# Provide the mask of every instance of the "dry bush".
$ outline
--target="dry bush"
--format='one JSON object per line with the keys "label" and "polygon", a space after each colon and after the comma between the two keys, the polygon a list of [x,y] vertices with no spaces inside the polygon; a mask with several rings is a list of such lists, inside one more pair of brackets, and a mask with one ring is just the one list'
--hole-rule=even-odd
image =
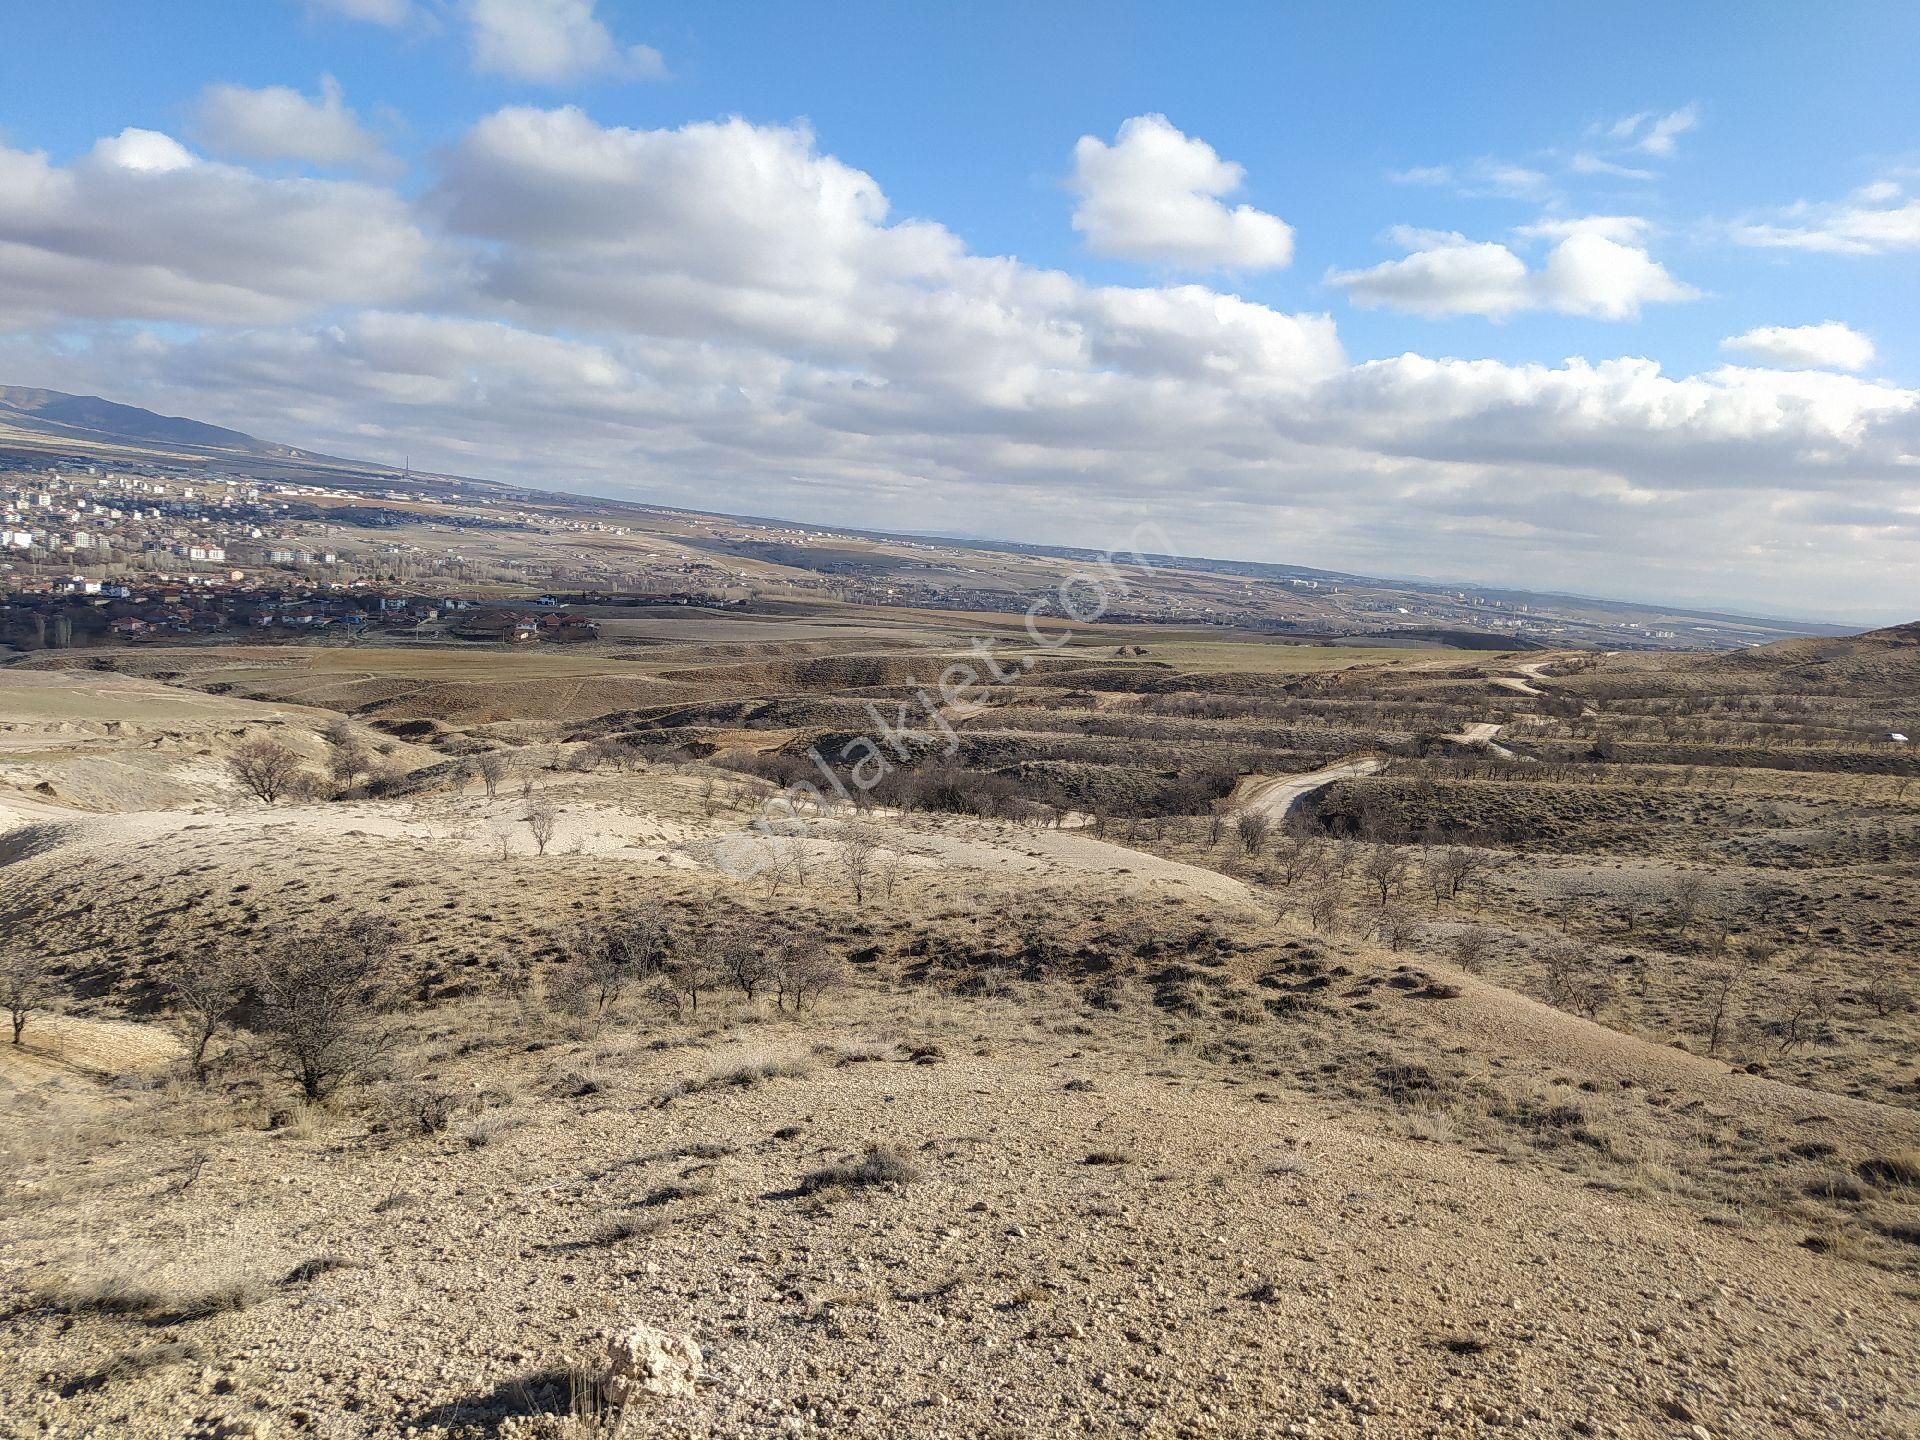
{"label": "dry bush", "polygon": [[273,804],[282,794],[289,794],[297,782],[295,777],[303,774],[301,757],[297,752],[274,740],[257,738],[243,743],[228,758],[228,768],[246,789],[264,803]]}
{"label": "dry bush", "polygon": [[22,1044],[23,1034],[32,1016],[46,1008],[53,994],[49,965],[42,954],[16,942],[0,958],[0,1000],[9,1012],[12,1045]]}
{"label": "dry bush", "polygon": [[94,1313],[133,1316],[158,1322],[179,1322],[247,1308],[265,1298],[275,1280],[247,1256],[220,1253],[181,1263],[154,1256],[125,1257],[88,1270],[57,1276],[40,1291],[45,1304],[68,1314]]}
{"label": "dry bush", "polygon": [[70,1382],[64,1390],[68,1394],[100,1389],[177,1365],[206,1363],[207,1352],[194,1342],[172,1341],[141,1346],[119,1352],[93,1371]]}
{"label": "dry bush", "polygon": [[164,979],[171,1003],[170,1024],[186,1048],[188,1059],[196,1078],[205,1083],[209,1077],[208,1049],[221,1030],[230,1022],[243,994],[243,975],[240,967],[229,957],[213,950],[170,968]]}
{"label": "dry bush", "polygon": [[876,1145],[869,1148],[859,1160],[839,1163],[811,1171],[802,1177],[799,1187],[802,1194],[814,1194],[827,1189],[911,1184],[922,1178],[922,1170],[892,1148]]}
{"label": "dry bush", "polygon": [[309,1101],[321,1100],[341,1084],[359,1077],[390,1050],[393,1038],[385,1017],[397,1005],[401,987],[393,955],[399,935],[390,921],[362,914],[283,940],[252,960],[245,971],[251,996],[250,1023],[269,1056]]}
{"label": "dry bush", "polygon": [[556,830],[560,812],[552,804],[538,803],[530,806],[523,818],[537,847],[537,854],[543,856]]}

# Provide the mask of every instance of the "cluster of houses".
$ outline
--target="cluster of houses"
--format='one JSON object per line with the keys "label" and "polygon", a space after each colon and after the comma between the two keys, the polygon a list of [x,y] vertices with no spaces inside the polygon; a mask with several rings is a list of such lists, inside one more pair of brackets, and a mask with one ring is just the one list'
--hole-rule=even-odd
{"label": "cluster of houses", "polygon": [[199,634],[340,631],[362,633],[409,633],[508,643],[571,642],[598,639],[597,624],[557,608],[529,611],[499,608],[459,597],[431,598],[386,593],[356,584],[316,586],[256,584],[235,579],[165,578],[154,584],[107,583],[75,576],[21,583],[0,604],[0,642],[31,647]]}
{"label": "cluster of houses", "polygon": [[456,638],[510,644],[524,644],[542,641],[561,643],[588,641],[599,638],[598,623],[562,611],[548,610],[538,613],[502,608],[473,611],[450,622],[447,630]]}

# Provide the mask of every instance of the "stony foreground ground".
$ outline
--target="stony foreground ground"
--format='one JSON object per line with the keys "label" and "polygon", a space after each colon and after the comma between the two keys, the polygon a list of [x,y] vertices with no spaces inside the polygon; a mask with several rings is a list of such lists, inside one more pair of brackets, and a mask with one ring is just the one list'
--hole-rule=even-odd
{"label": "stony foreground ground", "polygon": [[[848,996],[838,1014],[736,1025],[661,1048],[622,1034],[527,1055],[512,1035],[483,1040],[447,1067],[465,1086],[503,1085],[519,1098],[428,1139],[312,1114],[283,1129],[211,1129],[197,1096],[140,1096],[43,1113],[77,1148],[50,1147],[16,1181],[41,1192],[10,1207],[0,1425],[10,1435],[558,1433],[568,1370],[606,1329],[637,1320],[694,1338],[706,1355],[697,1397],[650,1404],[633,1433],[883,1435],[1908,1435],[1919,1425],[1920,1306],[1895,1279],[1798,1248],[1784,1232],[1721,1230],[1687,1209],[1340,1123],[1328,1110],[1182,1063],[1143,1066],[1127,1029],[1079,1037],[1005,1002],[955,1003],[918,1017],[911,997]],[[244,1308],[190,1320],[58,1312],[43,1297],[117,1269],[174,1294],[240,1285]],[[798,1193],[806,1173],[890,1145],[918,1176],[906,1182]],[[150,1134],[77,1153],[144,1106]]]}

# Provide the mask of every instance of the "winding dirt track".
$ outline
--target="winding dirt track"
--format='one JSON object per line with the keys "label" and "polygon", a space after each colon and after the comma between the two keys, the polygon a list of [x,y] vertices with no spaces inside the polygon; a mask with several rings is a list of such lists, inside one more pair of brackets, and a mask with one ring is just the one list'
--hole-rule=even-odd
{"label": "winding dirt track", "polygon": [[1339,763],[1308,774],[1253,778],[1243,782],[1233,798],[1232,814],[1251,812],[1263,814],[1277,824],[1283,822],[1294,805],[1306,795],[1340,780],[1357,778],[1376,773],[1384,767],[1384,761],[1372,756]]}

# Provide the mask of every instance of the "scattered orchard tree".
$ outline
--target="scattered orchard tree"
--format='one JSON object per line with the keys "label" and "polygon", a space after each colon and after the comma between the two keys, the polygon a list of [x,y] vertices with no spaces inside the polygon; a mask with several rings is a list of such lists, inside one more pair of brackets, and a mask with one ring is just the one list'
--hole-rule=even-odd
{"label": "scattered orchard tree", "polygon": [[1382,909],[1388,907],[1405,884],[1409,866],[1407,856],[1393,845],[1375,844],[1368,847],[1360,872],[1374,894],[1375,904]]}
{"label": "scattered orchard tree", "polygon": [[779,947],[775,973],[776,1003],[781,1008],[797,1011],[803,1008],[811,1008],[822,996],[844,984],[845,974],[843,963],[819,941],[810,937],[795,936],[788,939]]}
{"label": "scattered orchard tree", "polygon": [[1462,928],[1449,939],[1447,949],[1448,959],[1459,968],[1469,973],[1478,974],[1484,969],[1486,959],[1492,952],[1494,940],[1492,932],[1483,927],[1475,925]]}

